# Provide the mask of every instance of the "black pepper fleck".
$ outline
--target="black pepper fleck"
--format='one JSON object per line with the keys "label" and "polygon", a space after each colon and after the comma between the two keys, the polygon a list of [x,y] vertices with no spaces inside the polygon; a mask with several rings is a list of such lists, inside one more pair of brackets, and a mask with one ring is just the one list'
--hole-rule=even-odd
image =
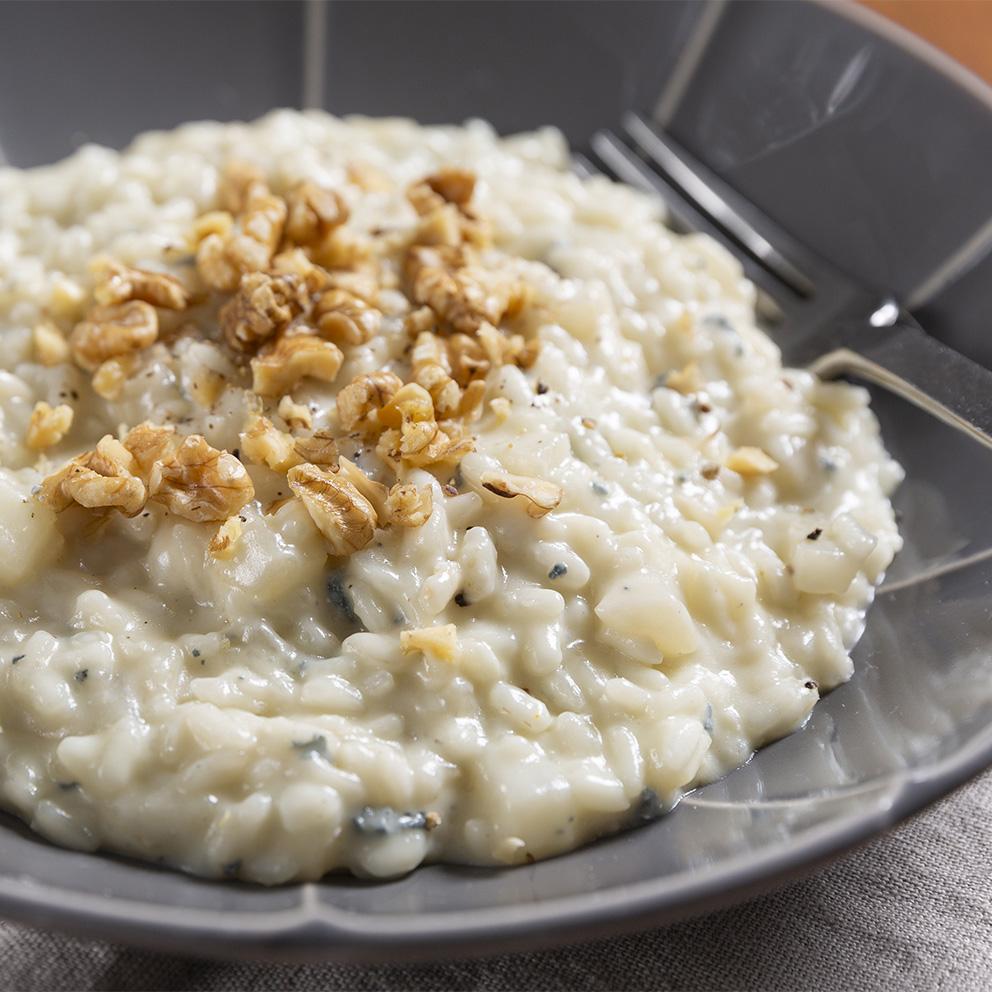
{"label": "black pepper fleck", "polygon": [[83,669],[77,670],[74,674],[74,680],[78,683],[82,683],[86,681],[88,677],[88,669]]}
{"label": "black pepper fleck", "polygon": [[191,653],[193,657],[200,657],[201,653],[199,649],[194,648]]}
{"label": "black pepper fleck", "polygon": [[822,528],[817,527],[807,535],[807,539],[811,541],[815,541],[821,536],[822,532]]}
{"label": "black pepper fleck", "polygon": [[454,601],[458,607],[468,607],[470,604],[465,595],[464,592],[458,592],[454,597]]}
{"label": "black pepper fleck", "polygon": [[556,563],[551,569],[548,574],[549,579],[554,580],[566,574],[568,570],[567,566],[563,563]]}
{"label": "black pepper fleck", "polygon": [[536,386],[536,393],[539,395],[543,395],[548,392],[549,388],[545,383],[539,381]]}
{"label": "black pepper fleck", "polygon": [[11,660],[11,665],[15,665],[26,656],[23,654],[14,656]]}

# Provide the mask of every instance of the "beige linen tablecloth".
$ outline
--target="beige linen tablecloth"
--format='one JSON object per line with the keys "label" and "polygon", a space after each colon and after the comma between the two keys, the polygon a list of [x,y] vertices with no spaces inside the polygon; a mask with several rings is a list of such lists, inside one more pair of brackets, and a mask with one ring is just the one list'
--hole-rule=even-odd
{"label": "beige linen tablecloth", "polygon": [[992,984],[992,776],[988,774],[930,810],[811,877],[765,897],[701,918],[637,935],[546,952],[501,956],[484,960],[415,966],[293,966],[210,962],[148,953],[0,923],[0,986],[5,990],[339,990],[433,990],[618,989],[877,990],[989,990]]}

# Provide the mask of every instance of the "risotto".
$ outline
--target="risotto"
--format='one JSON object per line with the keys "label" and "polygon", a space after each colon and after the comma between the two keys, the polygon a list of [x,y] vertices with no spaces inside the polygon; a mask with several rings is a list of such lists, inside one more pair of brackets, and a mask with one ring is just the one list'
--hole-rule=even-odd
{"label": "risotto", "polygon": [[888,498],[902,471],[885,453],[864,390],[782,367],[777,349],[755,323],[753,289],[734,260],[708,238],[667,231],[657,202],[619,184],[571,175],[562,137],[553,129],[502,139],[479,121],[458,129],[280,111],[250,125],[202,123],[142,136],[124,153],[89,146],[52,168],[0,172],[0,800],[48,839],[76,849],[110,849],[205,875],[278,883],[344,869],[366,876],[396,876],[429,859],[488,865],[532,862],[666,812],[684,791],[727,773],[760,746],[802,725],[821,692],[845,681],[875,586],[901,544]]}

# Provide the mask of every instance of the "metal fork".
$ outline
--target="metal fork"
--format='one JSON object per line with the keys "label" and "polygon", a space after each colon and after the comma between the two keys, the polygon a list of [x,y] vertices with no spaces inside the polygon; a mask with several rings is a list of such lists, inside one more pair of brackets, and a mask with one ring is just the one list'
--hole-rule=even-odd
{"label": "metal fork", "polygon": [[584,174],[600,172],[662,197],[677,228],[708,233],[741,260],[746,274],[774,305],[771,331],[787,365],[805,365],[824,378],[847,375],[881,385],[992,449],[992,373],[928,335],[894,298],[844,273],[777,225],[758,208],[677,144],[635,113],[626,114],[618,131],[600,130],[592,136],[588,156],[575,156],[575,169]]}

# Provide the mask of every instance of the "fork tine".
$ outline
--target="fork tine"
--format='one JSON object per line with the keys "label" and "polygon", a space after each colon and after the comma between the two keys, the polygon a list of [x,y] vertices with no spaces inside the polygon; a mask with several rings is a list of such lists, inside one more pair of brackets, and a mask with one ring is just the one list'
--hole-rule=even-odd
{"label": "fork tine", "polygon": [[641,190],[660,197],[665,203],[678,228],[684,231],[702,231],[720,243],[739,259],[749,279],[777,304],[781,301],[783,309],[788,309],[782,291],[789,289],[771,272],[748,254],[742,254],[740,244],[717,225],[675,186],[659,175],[637,156],[635,152],[610,131],[602,130],[595,133],[590,140],[590,147],[604,167],[618,179]]}
{"label": "fork tine", "polygon": [[[660,135],[635,113],[627,112],[623,119],[623,128],[636,147],[658,167],[664,176],[692,199],[695,204],[779,279],[786,286],[803,299],[812,297],[820,284],[831,281],[825,265],[812,257],[808,251],[800,248],[749,202],[691,158],[670,139]],[[787,246],[792,257],[800,260],[805,272],[782,253],[776,245]],[[768,232],[767,238],[758,227]]]}

